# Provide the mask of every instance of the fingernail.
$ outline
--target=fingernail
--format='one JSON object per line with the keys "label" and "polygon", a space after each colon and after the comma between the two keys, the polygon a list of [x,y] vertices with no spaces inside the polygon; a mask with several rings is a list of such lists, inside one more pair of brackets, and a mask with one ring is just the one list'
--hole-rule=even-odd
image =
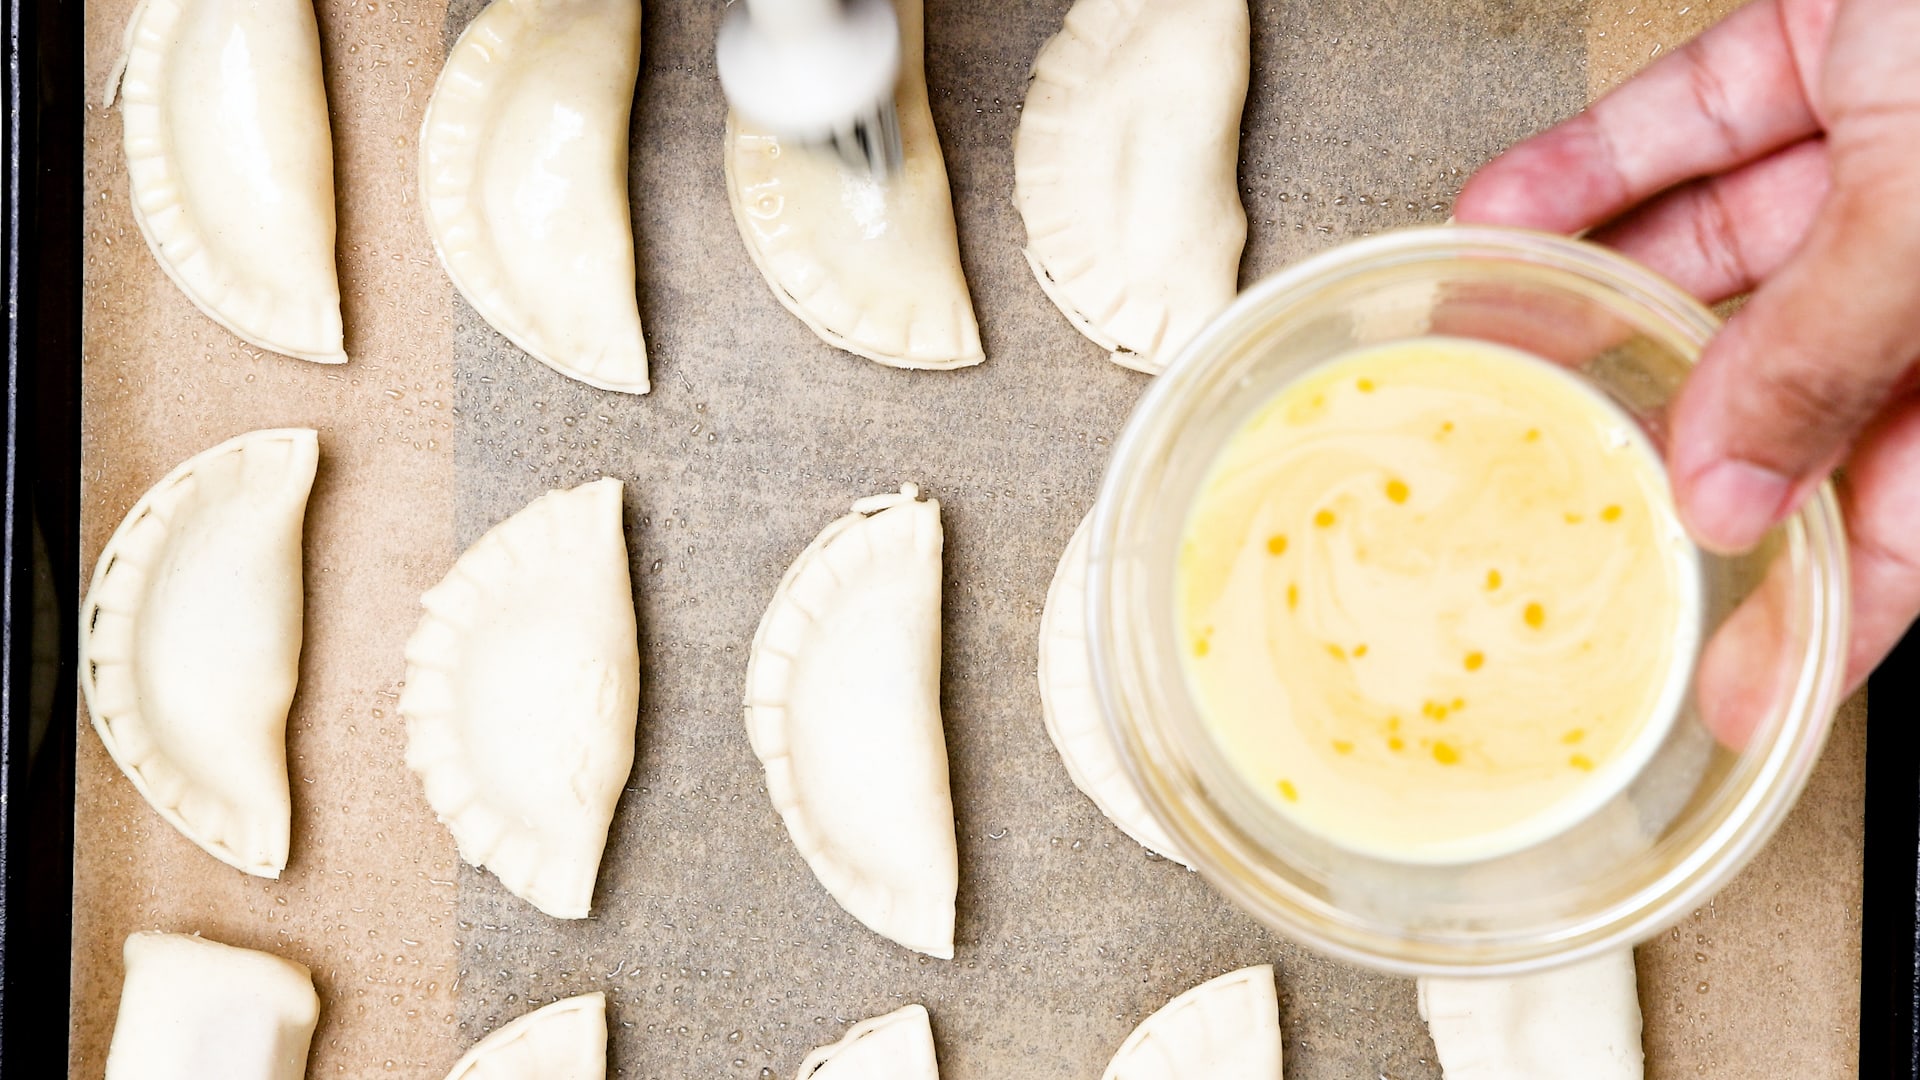
{"label": "fingernail", "polygon": [[1738,460],[1722,460],[1697,473],[1685,493],[1682,515],[1688,528],[1701,545],[1720,552],[1744,552],[1754,547],[1777,521],[1793,488],[1792,480],[1768,469]]}

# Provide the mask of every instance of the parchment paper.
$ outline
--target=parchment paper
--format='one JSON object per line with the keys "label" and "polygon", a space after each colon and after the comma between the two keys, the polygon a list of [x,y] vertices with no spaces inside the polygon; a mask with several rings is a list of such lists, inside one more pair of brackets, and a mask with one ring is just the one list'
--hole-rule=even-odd
{"label": "parchment paper", "polygon": [[[1020,256],[1009,147],[1030,62],[1068,0],[930,0],[929,75],[988,363],[959,373],[898,373],[825,347],[778,305],[750,263],[729,217],[719,167],[724,107],[711,66],[714,0],[652,0],[632,139],[634,218],[655,392],[639,400],[570,383],[511,348],[457,299],[432,256],[415,198],[416,127],[447,46],[480,5],[471,0],[319,0],[334,136],[349,366],[336,370],[254,353],[199,314],[159,271],[130,217],[118,115],[96,108],[87,119],[84,567],[143,489],[183,458],[241,430],[293,423],[320,428],[323,460],[307,518],[307,639],[289,737],[296,814],[292,863],[278,883],[242,877],[192,847],[144,805],[80,717],[71,1074],[99,1077],[120,989],[120,941],[134,929],[189,930],[312,965],[324,1006],[309,1075],[439,1077],[472,1040],[539,1003],[597,988],[610,994],[616,1075],[783,1077],[852,1022],[913,1000],[929,1006],[947,1078],[1095,1078],[1133,1025],[1180,990],[1247,962],[1277,963],[1290,1078],[1436,1078],[1410,984],[1325,962],[1263,931],[1181,867],[1146,856],[1075,791],[1045,738],[1034,675],[1038,615],[1057,555],[1092,497],[1109,445],[1146,380],[1111,365],[1046,302]],[[592,920],[551,921],[460,862],[401,761],[403,730],[392,709],[419,595],[479,533],[544,490],[607,474],[625,479],[644,676],[636,765],[614,825]],[[947,532],[944,708],[962,864],[957,960],[931,961],[881,940],[836,908],[795,854],[769,804],[739,716],[747,642],[782,569],[828,519],[905,479],[944,501]],[[1732,8],[1729,2],[1603,0],[1253,0],[1255,85],[1245,115],[1241,180],[1251,221],[1246,280],[1355,235],[1445,217],[1470,169],[1510,141],[1549,123]],[[1812,785],[1773,845],[1720,898],[1639,952],[1649,1076],[1851,1076],[1857,1054],[1864,700],[1847,705]],[[133,0],[90,0],[86,77],[102,86]]]}

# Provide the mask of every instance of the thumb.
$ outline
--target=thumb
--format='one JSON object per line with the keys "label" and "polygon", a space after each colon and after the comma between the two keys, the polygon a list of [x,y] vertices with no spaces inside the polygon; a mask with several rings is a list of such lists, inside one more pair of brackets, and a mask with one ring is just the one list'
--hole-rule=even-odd
{"label": "thumb", "polygon": [[1844,178],[1836,160],[1835,184],[1799,252],[1753,296],[1706,351],[1675,404],[1668,461],[1682,517],[1700,544],[1718,551],[1746,551],[1793,509],[1845,455],[1849,444],[1902,383],[1920,350],[1920,208],[1914,205],[1920,169],[1888,146],[1879,169]]}

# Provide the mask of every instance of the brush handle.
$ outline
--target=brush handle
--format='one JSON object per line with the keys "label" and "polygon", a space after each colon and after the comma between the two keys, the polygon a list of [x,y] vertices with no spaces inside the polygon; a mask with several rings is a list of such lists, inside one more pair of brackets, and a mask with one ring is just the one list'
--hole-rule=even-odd
{"label": "brush handle", "polygon": [[756,32],[777,40],[795,40],[809,36],[844,19],[842,0],[745,0]]}

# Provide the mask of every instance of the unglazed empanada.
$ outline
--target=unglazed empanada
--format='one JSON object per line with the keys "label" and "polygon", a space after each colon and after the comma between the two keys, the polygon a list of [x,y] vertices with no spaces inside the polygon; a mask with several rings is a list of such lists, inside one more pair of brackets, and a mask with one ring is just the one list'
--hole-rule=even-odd
{"label": "unglazed empanada", "polygon": [[563,999],[517,1018],[476,1043],[451,1069],[446,1080],[605,1080],[607,1056],[607,1037],[604,993],[596,992]]}
{"label": "unglazed empanada", "polygon": [[730,114],[723,158],[729,198],[746,246],[778,299],[829,344],[893,367],[941,370],[977,364],[984,359],[972,306],[959,259],[952,206],[943,158],[928,101],[924,69],[922,0],[896,0],[902,36],[902,70],[895,97],[904,149],[903,171],[883,182],[848,172],[832,152],[799,145],[756,129]]}
{"label": "unglazed empanada", "polygon": [[641,49],[641,0],[493,0],[467,27],[450,53],[427,108],[419,143],[422,201],[434,247],[455,284],[482,317],[519,347],[569,377],[604,389],[640,394],[650,389],[635,287],[635,255],[627,190],[629,121]]}
{"label": "unglazed empanada", "polygon": [[912,1003],[896,1011],[858,1023],[838,1042],[815,1050],[804,1059],[796,1080],[938,1080],[938,1070],[928,1013],[922,1005]]}
{"label": "unglazed empanada", "polygon": [[622,523],[622,485],[617,479],[604,479],[542,496],[480,537],[421,601],[426,612],[406,646],[407,678],[397,707],[407,722],[406,764],[423,779],[428,801],[452,833],[464,860],[493,872],[507,889],[557,918],[586,918],[613,811],[632,765],[639,687],[636,624]]}
{"label": "unglazed empanada", "polygon": [[133,215],[162,269],[202,311],[241,338],[268,350],[319,363],[345,362],[335,255],[335,214],[330,130],[312,0],[142,0],[127,27],[121,70],[111,76],[107,104],[120,97]]}
{"label": "unglazed empanada", "polygon": [[1075,785],[1123,832],[1149,850],[1182,863],[1186,861],[1147,808],[1122,763],[1112,735],[1105,722],[1092,678],[1086,620],[1089,515],[1076,529],[1060,561],[1049,589],[1042,617],[1038,650],[1041,699],[1046,728]]}
{"label": "unglazed empanada", "polygon": [[1489,978],[1421,978],[1418,983],[1418,1012],[1427,1021],[1446,1080],[1537,1080],[1543,1076],[1575,1080],[1639,1080],[1643,1075],[1642,1025],[1631,949],[1618,949],[1572,965],[1527,975]]}
{"label": "unglazed empanada", "polygon": [[1234,297],[1247,224],[1236,181],[1240,121],[1249,79],[1249,18],[1246,0],[1075,0],[1062,31],[1042,47],[1015,137],[1015,199],[1028,233],[1025,253],[1043,289],[1083,334],[1112,353],[1115,363],[1155,373]]}
{"label": "unglazed empanada", "polygon": [[275,956],[183,934],[142,932],[131,935],[124,945],[125,979],[105,1069],[105,1080],[297,1080],[305,1076],[310,1043],[320,1007],[307,967]]}
{"label": "unglazed empanada", "polygon": [[1234,971],[1186,991],[1146,1019],[1133,1031],[1107,1066],[1102,1080],[1281,1080],[1282,1050],[1274,975],[1271,965],[1258,965]]}
{"label": "unglazed empanada", "polygon": [[946,753],[939,704],[943,535],[937,500],[920,500],[913,484],[898,492],[861,499],[850,514],[831,523],[788,569],[757,630],[749,657],[745,717],[752,747],[765,766],[768,791],[800,853],[839,905],[873,930],[911,949],[951,959],[958,871]]}
{"label": "unglazed empanada", "polygon": [[286,722],[298,675],[303,607],[301,544],[306,503],[318,461],[317,433],[310,429],[261,430],[237,437],[186,460],[141,497],[102,549],[82,609],[78,659],[82,688],[95,729],[118,766],[162,817],[215,857],[250,874],[276,878],[287,861],[291,815],[285,752]]}

